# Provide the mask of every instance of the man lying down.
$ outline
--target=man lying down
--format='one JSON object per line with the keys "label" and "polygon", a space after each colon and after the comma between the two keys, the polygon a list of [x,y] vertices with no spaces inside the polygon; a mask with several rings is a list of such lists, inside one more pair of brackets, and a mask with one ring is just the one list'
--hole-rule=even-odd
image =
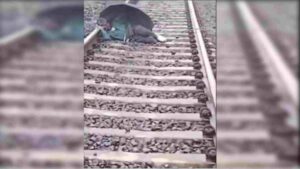
{"label": "man lying down", "polygon": [[163,42],[167,39],[162,36],[151,31],[153,24],[149,16],[148,16],[139,9],[135,8],[131,5],[125,4],[119,5],[114,5],[107,8],[102,12],[101,11],[100,17],[97,23],[101,30],[103,40],[118,40],[126,42],[130,41],[131,42],[136,42],[152,44],[159,42]]}
{"label": "man lying down", "polygon": [[98,24],[100,27],[102,32],[102,36],[103,40],[119,40],[127,42],[129,41],[132,42],[136,42],[153,44],[159,42],[164,42],[165,38],[160,35],[154,33],[150,30],[140,25],[132,25],[121,19],[117,19],[113,21],[112,25],[105,20],[107,19],[101,18]]}

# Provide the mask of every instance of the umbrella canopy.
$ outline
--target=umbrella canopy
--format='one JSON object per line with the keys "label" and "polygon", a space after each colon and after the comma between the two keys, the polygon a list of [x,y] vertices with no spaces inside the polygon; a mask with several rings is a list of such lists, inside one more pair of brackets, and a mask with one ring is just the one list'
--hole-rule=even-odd
{"label": "umbrella canopy", "polygon": [[100,17],[104,18],[110,23],[112,23],[115,18],[122,16],[123,18],[127,18],[128,22],[133,25],[141,25],[148,29],[152,30],[152,29],[154,25],[150,17],[141,10],[134,5],[132,4],[114,4],[116,5],[111,5],[103,10],[100,14]]}

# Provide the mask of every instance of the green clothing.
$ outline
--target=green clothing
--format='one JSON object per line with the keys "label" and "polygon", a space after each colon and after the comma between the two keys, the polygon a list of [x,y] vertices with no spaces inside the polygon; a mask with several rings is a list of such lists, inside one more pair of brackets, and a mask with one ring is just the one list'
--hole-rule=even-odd
{"label": "green clothing", "polygon": [[157,41],[157,36],[150,30],[140,25],[131,25],[125,17],[121,16],[120,16],[113,20],[112,25],[112,29],[109,31],[101,30],[102,32],[102,37],[100,37],[104,40],[119,40],[123,41],[124,40],[126,41],[127,39],[132,40],[137,42],[146,43],[156,43]]}
{"label": "green clothing", "polygon": [[63,38],[65,39],[78,40],[82,40],[84,36],[83,27],[82,28],[83,23],[82,19],[73,19],[69,21],[64,25],[65,26],[61,29],[63,30],[61,33]]}
{"label": "green clothing", "polygon": [[127,20],[122,18],[123,17],[118,17],[112,22],[112,26],[113,30],[107,31],[102,30],[102,34],[104,39],[107,40],[116,39],[114,40],[119,40],[123,41],[126,37],[127,39],[128,26],[130,25]]}
{"label": "green clothing", "polygon": [[117,18],[119,19],[115,19],[112,24],[112,27],[116,29],[109,32],[110,36],[114,39],[120,40],[124,40],[124,37],[125,39],[127,33],[127,29],[129,24],[126,20],[121,19]]}
{"label": "green clothing", "polygon": [[43,37],[48,40],[82,40],[84,34],[83,32],[82,23],[83,25],[82,19],[79,19],[75,18],[66,22],[63,26],[58,29],[54,30],[49,30],[45,29],[40,31]]}

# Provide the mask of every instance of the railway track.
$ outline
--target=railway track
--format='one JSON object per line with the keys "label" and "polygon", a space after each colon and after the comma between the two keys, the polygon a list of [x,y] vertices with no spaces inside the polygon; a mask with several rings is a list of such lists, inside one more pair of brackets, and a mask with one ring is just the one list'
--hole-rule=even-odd
{"label": "railway track", "polygon": [[152,45],[133,43],[124,44],[120,42],[102,42],[98,35],[99,30],[95,29],[85,40],[84,77],[84,168],[110,168],[115,167],[120,168],[127,167],[134,168],[177,167],[181,168],[190,167],[214,167],[216,162],[215,127],[215,80],[203,39],[195,15],[192,1],[185,1],[165,1],[161,2],[155,1],[138,1],[137,5],[147,13],[155,22],[154,31],[158,32],[169,39],[169,42]]}
{"label": "railway track", "polygon": [[82,55],[83,51],[80,43],[66,42],[61,42],[47,43],[42,41],[34,29],[29,28],[0,40],[1,48],[0,87],[0,122],[1,126],[0,131],[0,166],[4,168],[82,168],[82,160],[81,156],[83,141],[82,129],[83,125],[82,108]]}
{"label": "railway track", "polygon": [[[218,152],[218,157],[217,161],[218,167],[278,167],[297,166],[298,156],[298,143],[297,124],[297,110],[298,104],[294,96],[297,93],[298,87],[293,86],[293,81],[298,80],[286,71],[291,67],[275,65],[284,63],[275,58],[277,55],[272,52],[274,48],[270,46],[264,35],[262,30],[255,21],[245,2],[234,3],[227,1],[222,1],[218,3],[218,52],[217,88],[218,132],[217,140]],[[288,85],[282,80],[285,78],[291,78]],[[284,72],[285,77],[280,76]]]}

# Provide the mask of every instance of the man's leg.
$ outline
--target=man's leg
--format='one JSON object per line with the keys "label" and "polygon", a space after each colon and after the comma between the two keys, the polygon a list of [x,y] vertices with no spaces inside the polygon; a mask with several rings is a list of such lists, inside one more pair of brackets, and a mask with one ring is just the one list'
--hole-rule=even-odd
{"label": "man's leg", "polygon": [[133,41],[143,43],[148,43],[152,44],[153,43],[157,43],[157,41],[154,37],[150,36],[146,37],[142,36],[134,36],[132,39]]}
{"label": "man's leg", "polygon": [[157,39],[156,35],[150,30],[140,25],[135,25],[133,29],[134,29],[134,34],[138,36],[142,36],[146,37],[151,36],[155,38],[156,39]]}

